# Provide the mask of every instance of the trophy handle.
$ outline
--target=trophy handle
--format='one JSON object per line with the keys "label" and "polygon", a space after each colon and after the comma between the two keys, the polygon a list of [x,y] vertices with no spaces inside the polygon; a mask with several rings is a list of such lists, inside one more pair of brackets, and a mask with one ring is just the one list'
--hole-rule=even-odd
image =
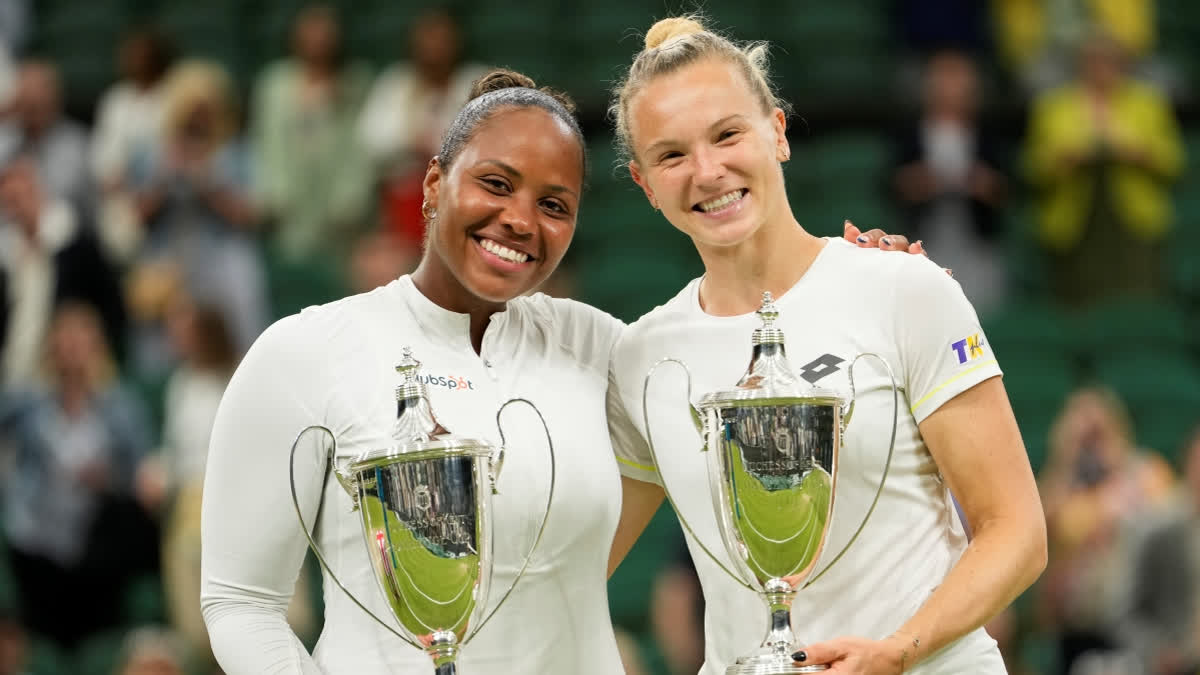
{"label": "trophy handle", "polygon": [[899,392],[893,370],[885,359],[874,353],[860,353],[852,361],[848,369],[851,391],[851,398],[845,409],[839,431],[843,438],[855,405],[856,393],[854,382],[853,369],[858,360],[864,357],[872,357],[882,364],[891,381],[893,397],[893,418],[889,447],[881,480],[868,510],[860,524],[848,542],[826,567],[807,581],[801,588],[806,588],[818,580],[836,564],[852,546],[860,535],[876,507],[882,493],[892,462],[898,425],[899,403]]}
{"label": "trophy handle", "polygon": [[505,408],[514,403],[523,403],[531,407],[538,416],[547,438],[550,458],[550,483],[544,515],[541,524],[518,572],[512,582],[489,613],[479,622],[477,626],[462,642],[464,646],[488,623],[511,594],[525,573],[541,540],[547,525],[555,490],[556,478],[556,456],[551,435],[542,413],[531,401],[523,398],[513,398],[504,403],[497,412],[496,421],[501,438],[501,447],[490,463],[492,474],[490,478],[493,494],[498,494],[496,487],[503,461],[504,447],[506,443],[500,419]]}
{"label": "trophy handle", "polygon": [[759,591],[746,583],[741,576],[732,571],[702,542],[688,522],[666,486],[666,480],[661,471],[661,464],[657,456],[652,438],[648,408],[648,389],[651,378],[657,368],[665,363],[674,363],[683,368],[687,377],[687,400],[690,414],[704,442],[702,451],[708,450],[708,441],[712,430],[705,428],[702,415],[691,403],[692,392],[690,371],[683,361],[673,358],[663,358],[653,365],[647,373],[644,382],[642,404],[647,444],[657,472],[661,481],[664,493],[684,528],[705,554],[721,569],[746,589],[755,592]]}
{"label": "trophy handle", "polygon": [[[426,647],[413,641],[404,635],[365,606],[338,578],[335,572],[327,562],[320,547],[313,537],[305,521],[299,504],[295,479],[295,456],[301,440],[308,431],[320,430],[328,434],[330,441],[326,454],[326,462],[319,495],[315,520],[319,520],[320,514],[324,506],[324,486],[328,481],[331,471],[336,473],[339,484],[350,493],[354,489],[353,480],[345,477],[335,467],[337,441],[333,434],[328,428],[321,425],[312,425],[301,431],[292,445],[289,463],[289,480],[292,500],[301,528],[310,547],[321,566],[335,583],[351,601],[384,628],[401,639],[407,644],[422,651],[426,651]],[[356,509],[358,509],[357,496],[353,495]]]}

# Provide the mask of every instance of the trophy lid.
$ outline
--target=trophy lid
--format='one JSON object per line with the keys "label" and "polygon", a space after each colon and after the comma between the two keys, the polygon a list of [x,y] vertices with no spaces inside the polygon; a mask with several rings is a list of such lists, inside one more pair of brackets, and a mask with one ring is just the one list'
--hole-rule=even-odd
{"label": "trophy lid", "polygon": [[721,407],[785,402],[827,404],[840,403],[843,397],[835,391],[813,386],[793,373],[786,355],[784,332],[774,324],[780,314],[770,292],[764,292],[762,306],[756,312],[763,324],[755,329],[751,337],[752,349],[751,361],[744,375],[733,389],[706,394],[700,401],[701,407]]}
{"label": "trophy lid", "polygon": [[396,371],[402,374],[404,379],[395,391],[397,406],[397,415],[388,444],[367,451],[355,459],[350,468],[356,470],[402,454],[408,460],[459,454],[488,455],[494,447],[486,441],[458,436],[450,432],[438,422],[432,410],[425,382],[422,378],[421,363],[413,356],[411,348],[405,346],[401,363],[396,366]]}

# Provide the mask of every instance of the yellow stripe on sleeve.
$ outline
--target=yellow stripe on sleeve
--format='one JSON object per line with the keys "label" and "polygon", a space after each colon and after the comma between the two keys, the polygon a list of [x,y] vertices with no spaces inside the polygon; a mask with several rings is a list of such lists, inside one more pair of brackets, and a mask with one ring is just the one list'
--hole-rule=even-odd
{"label": "yellow stripe on sleeve", "polygon": [[910,411],[915,412],[920,406],[942,390],[956,381],[979,370],[996,364],[997,360],[993,359],[970,368],[950,378],[936,387],[925,396],[911,406]]}
{"label": "yellow stripe on sleeve", "polygon": [[651,465],[645,465],[637,463],[619,456],[615,456],[618,462],[637,469],[650,472],[657,472],[656,466]]}

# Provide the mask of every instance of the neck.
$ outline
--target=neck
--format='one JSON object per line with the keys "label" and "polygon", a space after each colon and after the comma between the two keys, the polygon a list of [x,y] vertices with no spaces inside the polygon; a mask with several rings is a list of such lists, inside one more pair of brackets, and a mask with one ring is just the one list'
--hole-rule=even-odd
{"label": "neck", "polygon": [[707,313],[719,316],[736,316],[756,310],[762,305],[763,291],[769,291],[777,298],[787,292],[807,271],[825,244],[823,239],[813,236],[801,227],[789,210],[785,210],[785,216],[763,226],[749,240],[732,247],[711,248],[701,245],[697,247],[705,266],[705,275],[700,290],[700,304]]}
{"label": "neck", "polygon": [[434,254],[427,254],[411,276],[414,284],[419,291],[434,303],[450,311],[470,315],[470,338],[473,347],[477,355],[481,350],[483,336],[492,315],[505,309],[505,303],[488,301],[471,294],[445,266],[436,260]]}

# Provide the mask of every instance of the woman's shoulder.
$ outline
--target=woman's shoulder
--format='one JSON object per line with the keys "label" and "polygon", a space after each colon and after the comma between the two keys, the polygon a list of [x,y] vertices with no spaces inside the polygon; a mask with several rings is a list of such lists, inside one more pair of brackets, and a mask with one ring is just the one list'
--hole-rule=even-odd
{"label": "woman's shoulder", "polygon": [[578,360],[596,364],[606,364],[612,346],[625,328],[625,324],[605,311],[577,300],[553,297],[542,293],[535,293],[512,301],[519,313],[526,316],[551,339],[570,351]]}

